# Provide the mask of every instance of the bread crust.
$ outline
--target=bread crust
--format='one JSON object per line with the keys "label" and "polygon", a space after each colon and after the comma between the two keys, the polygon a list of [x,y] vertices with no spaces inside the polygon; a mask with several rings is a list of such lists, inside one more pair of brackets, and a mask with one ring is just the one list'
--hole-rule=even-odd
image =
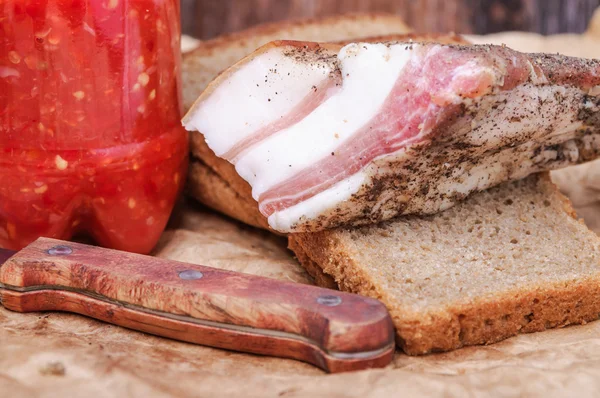
{"label": "bread crust", "polygon": [[[540,283],[536,285],[497,293],[490,297],[477,298],[457,303],[450,303],[443,308],[433,308],[427,311],[415,312],[403,306],[374,281],[373,271],[353,262],[354,255],[338,238],[333,230],[315,233],[289,234],[289,247],[316,282],[330,284],[329,279],[317,274],[322,273],[333,278],[341,290],[375,298],[383,302],[389,310],[396,328],[397,345],[407,354],[416,355],[453,350],[464,346],[494,343],[518,334],[534,332],[575,324],[581,324],[598,319],[600,311],[600,274],[574,282]],[[569,200],[561,194],[551,181],[548,172],[539,176],[538,187],[555,195],[562,205],[562,210],[570,217],[577,218]],[[592,239],[598,239],[591,231],[587,231]]]}
{"label": "bread crust", "polygon": [[262,37],[266,37],[268,41],[271,41],[270,37],[282,33],[298,30],[308,30],[314,28],[334,27],[340,24],[354,24],[358,26],[366,23],[379,24],[383,26],[388,26],[396,33],[404,33],[412,31],[399,16],[383,13],[350,13],[346,14],[322,18],[314,18],[291,20],[261,24],[241,31],[225,34],[213,39],[208,40],[201,42],[197,48],[183,55],[183,59],[196,56],[204,57],[220,50],[225,47],[246,47],[249,39],[257,41]]}
{"label": "bread crust", "polygon": [[298,261],[312,278],[318,286],[336,290],[339,290],[338,285],[331,275],[326,274],[318,264],[310,259],[310,258],[298,243],[293,239],[288,239],[288,248],[294,252],[295,256]]}
{"label": "bread crust", "polygon": [[344,45],[359,41],[370,43],[375,42],[411,41],[426,42],[433,42],[443,44],[459,44],[466,45],[473,44],[463,37],[454,33],[407,33],[405,34],[396,34],[373,36],[360,39],[353,39],[337,41],[334,43]]}
{"label": "bread crust", "polygon": [[[210,208],[249,225],[259,228],[270,230],[264,217],[259,213],[255,201],[249,200],[247,196],[242,195],[235,190],[209,167],[196,159],[190,163],[188,175],[187,190],[187,194],[193,197]],[[270,231],[276,233],[276,231]]]}
{"label": "bread crust", "polygon": [[[203,164],[212,170],[218,176],[223,180],[224,185],[233,190],[237,195],[238,200],[248,204],[253,204],[252,209],[253,217],[255,216],[264,219],[261,225],[267,226],[267,219],[259,212],[257,203],[252,197],[250,185],[237,173],[234,166],[224,159],[217,157],[211,149],[209,148],[201,134],[191,134],[191,145],[192,159]],[[199,178],[203,176],[210,176],[207,174],[199,174],[189,180],[190,186],[190,193],[198,192],[199,188],[192,185],[197,182],[202,183]],[[213,194],[218,195],[219,186],[214,186],[210,191],[200,193],[204,197]],[[240,213],[240,217],[245,216]]]}

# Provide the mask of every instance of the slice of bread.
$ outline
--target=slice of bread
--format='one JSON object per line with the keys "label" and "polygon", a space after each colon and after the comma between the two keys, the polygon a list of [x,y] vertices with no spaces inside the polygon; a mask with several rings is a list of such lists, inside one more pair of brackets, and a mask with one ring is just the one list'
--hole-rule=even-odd
{"label": "slice of bread", "polygon": [[597,320],[600,310],[600,239],[577,219],[570,203],[544,173],[475,194],[457,206],[432,216],[400,218],[374,226],[289,235],[289,245],[306,269],[314,274],[316,281],[330,287],[332,280],[318,274],[322,272],[333,278],[342,290],[381,299],[391,313],[397,332],[397,343],[407,353],[413,355],[450,350],[469,345],[493,343],[517,334]]}
{"label": "slice of bread", "polygon": [[[188,181],[186,185],[187,194],[207,206],[230,217],[252,226],[269,230],[266,218],[259,212],[257,203],[252,198],[249,192],[250,188],[241,178],[237,179],[239,186],[235,188],[197,157],[192,156],[188,173]],[[208,159],[218,159],[215,156]]]}

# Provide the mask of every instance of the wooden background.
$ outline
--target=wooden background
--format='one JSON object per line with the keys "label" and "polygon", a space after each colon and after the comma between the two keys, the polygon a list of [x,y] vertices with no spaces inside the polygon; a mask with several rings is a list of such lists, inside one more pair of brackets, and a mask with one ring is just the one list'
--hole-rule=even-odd
{"label": "wooden background", "polygon": [[547,34],[584,31],[596,7],[600,6],[600,0],[181,0],[182,10],[182,28],[184,33],[203,39],[210,38],[222,33],[238,30],[260,23],[291,18],[323,16],[333,15],[345,12],[391,12],[401,15],[416,31],[434,31],[484,34],[508,30],[530,31]]}

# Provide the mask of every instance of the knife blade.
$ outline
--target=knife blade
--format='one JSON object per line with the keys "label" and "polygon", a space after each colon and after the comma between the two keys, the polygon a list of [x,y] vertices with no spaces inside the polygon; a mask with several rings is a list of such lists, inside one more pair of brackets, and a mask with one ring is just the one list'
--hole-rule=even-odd
{"label": "knife blade", "polygon": [[158,258],[47,238],[40,238],[19,252],[0,249],[0,304],[9,310],[21,312],[48,311],[72,312],[131,329],[177,340],[236,351],[294,359],[306,362],[332,373],[385,366],[391,362],[395,348],[393,324],[387,309],[377,300],[343,292]]}

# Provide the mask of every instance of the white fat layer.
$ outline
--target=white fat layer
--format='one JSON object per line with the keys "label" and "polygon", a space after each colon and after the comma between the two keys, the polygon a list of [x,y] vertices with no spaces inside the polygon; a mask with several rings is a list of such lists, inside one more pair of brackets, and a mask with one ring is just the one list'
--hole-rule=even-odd
{"label": "white fat layer", "polygon": [[403,45],[392,46],[359,43],[345,46],[338,55],[343,78],[343,84],[341,90],[327,100],[301,121],[283,130],[260,143],[247,152],[236,164],[236,170],[253,188],[253,197],[257,200],[260,194],[291,177],[299,171],[309,167],[327,156],[335,156],[335,149],[350,137],[376,115],[393,88],[405,64],[409,61],[412,52]]}
{"label": "white fat layer", "polygon": [[269,51],[258,56],[233,73],[208,96],[185,126],[187,130],[202,132],[207,143],[217,156],[221,156],[241,140],[263,127],[289,113],[312,91],[312,87],[327,79],[331,71],[331,65],[325,62],[301,63],[292,56],[285,56],[279,51]]}
{"label": "white fat layer", "polygon": [[349,199],[365,182],[368,177],[367,172],[360,172],[340,181],[330,188],[306,200],[284,210],[274,213],[268,218],[268,222],[271,228],[281,231],[291,231],[292,226],[302,220],[308,220],[316,218],[321,214],[341,202]]}

